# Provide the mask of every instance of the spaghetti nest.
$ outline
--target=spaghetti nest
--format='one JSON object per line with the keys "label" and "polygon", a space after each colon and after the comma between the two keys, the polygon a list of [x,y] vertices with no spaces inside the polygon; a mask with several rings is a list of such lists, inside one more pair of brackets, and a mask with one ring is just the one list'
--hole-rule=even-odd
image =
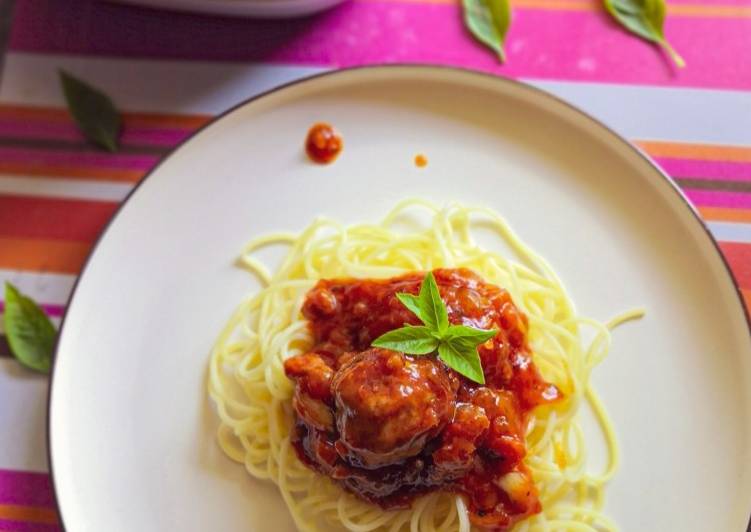
{"label": "spaghetti nest", "polygon": [[[329,219],[318,218],[300,234],[280,233],[265,236],[248,243],[239,260],[261,280],[263,288],[239,306],[219,336],[211,355],[208,388],[221,420],[217,441],[230,458],[244,464],[250,475],[276,483],[299,529],[308,531],[344,528],[355,531],[468,531],[472,529],[463,497],[453,493],[436,492],[418,498],[409,510],[387,511],[356,498],[300,462],[290,441],[294,423],[291,403],[293,384],[284,374],[283,360],[309,350],[314,340],[300,309],[307,291],[322,278],[385,278],[415,271],[462,267],[472,269],[486,281],[508,289],[515,303],[529,318],[528,341],[543,377],[564,392],[565,400],[551,408],[539,409],[532,414],[526,434],[527,455],[525,459],[540,493],[543,511],[515,525],[514,532],[618,530],[616,524],[601,512],[604,502],[604,486],[618,469],[619,451],[611,421],[589,382],[590,373],[608,353],[611,327],[640,313],[632,313],[606,324],[578,316],[566,290],[548,263],[520,240],[500,215],[489,209],[452,204],[443,209],[421,200],[407,200],[397,205],[380,223],[345,226]],[[588,473],[586,442],[577,414],[583,403],[589,403],[601,426],[608,449],[607,469],[598,474]],[[258,250],[279,243],[289,247],[280,267],[272,274],[257,257]],[[472,232],[479,227],[492,229],[500,247],[511,251],[512,257],[476,245]],[[417,226],[413,214],[428,215],[429,221]],[[399,222],[409,219],[414,223],[407,230]]]}

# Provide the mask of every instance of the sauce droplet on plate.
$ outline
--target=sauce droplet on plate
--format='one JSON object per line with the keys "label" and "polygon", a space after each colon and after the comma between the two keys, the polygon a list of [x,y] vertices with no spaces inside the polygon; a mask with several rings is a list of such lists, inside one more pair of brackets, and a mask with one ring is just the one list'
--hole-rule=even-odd
{"label": "sauce droplet on plate", "polygon": [[423,168],[423,167],[427,166],[428,162],[427,158],[424,154],[419,154],[415,156],[414,161],[415,165],[419,168]]}
{"label": "sauce droplet on plate", "polygon": [[308,157],[313,161],[320,164],[327,164],[333,162],[340,153],[343,146],[342,138],[338,133],[331,125],[324,123],[316,123],[310,129],[307,134],[305,146]]}

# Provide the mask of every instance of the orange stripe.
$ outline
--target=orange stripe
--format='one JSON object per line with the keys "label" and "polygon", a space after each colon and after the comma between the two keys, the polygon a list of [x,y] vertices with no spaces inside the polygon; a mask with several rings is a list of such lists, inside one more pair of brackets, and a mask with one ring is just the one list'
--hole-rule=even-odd
{"label": "orange stripe", "polygon": [[31,121],[39,121],[43,120],[53,122],[70,122],[71,118],[67,111],[62,108],[40,107],[17,105],[0,105],[0,118],[8,120]]}
{"label": "orange stripe", "polygon": [[[212,117],[204,115],[184,115],[157,113],[136,113],[124,112],[123,116],[124,126],[129,127],[150,127],[173,128],[193,130],[207,123]],[[53,107],[42,107],[18,105],[0,105],[0,119],[26,121],[41,121],[70,123],[72,120],[67,110],[63,108]]]}
{"label": "orange stripe", "polygon": [[698,207],[699,212],[704,219],[714,221],[719,221],[740,222],[751,223],[751,210],[745,209],[717,208],[719,207]]}
{"label": "orange stripe", "polygon": [[54,524],[58,524],[58,518],[57,513],[54,509],[43,507],[25,506],[5,504],[0,504],[0,519],[5,519],[13,521],[17,521],[31,523]]}
{"label": "orange stripe", "polygon": [[[720,5],[681,5],[669,4],[667,8],[669,15],[689,17],[751,18],[751,8],[744,6]],[[598,11],[602,9],[600,2],[593,0],[513,0],[513,7],[532,9],[540,9],[564,11]],[[434,3],[459,3],[461,0],[412,0],[417,2]],[[363,1],[383,1],[381,0],[359,0]],[[390,1],[403,1],[401,0],[386,0]]]}
{"label": "orange stripe", "polygon": [[64,165],[52,165],[37,161],[30,161],[19,163],[8,162],[0,160],[0,173],[28,176],[38,176],[52,178],[75,178],[99,181],[110,181],[136,183],[145,175],[145,171],[137,170],[116,169],[95,167],[79,167]]}
{"label": "orange stripe", "polygon": [[92,243],[82,242],[36,239],[0,238],[0,268],[6,269],[75,274],[79,273],[92,247]]}
{"label": "orange stripe", "polygon": [[669,142],[661,141],[635,141],[636,144],[650,155],[654,157],[670,157],[692,159],[735,162],[751,162],[751,146],[732,146]]}
{"label": "orange stripe", "polygon": [[[145,175],[145,171],[96,167],[82,167],[66,165],[51,165],[40,161],[8,162],[0,160],[0,173],[6,173],[20,175],[88,179],[98,181],[110,181],[136,183]],[[653,157],[669,157],[703,160],[739,162],[751,162],[751,147],[712,145],[655,141],[635,141],[636,144]]]}
{"label": "orange stripe", "polygon": [[733,18],[747,18],[751,17],[751,7],[744,6],[702,5],[685,5],[668,4],[667,10],[669,15],[674,15],[690,17],[710,17]]}
{"label": "orange stripe", "polygon": [[741,293],[745,302],[747,311],[751,317],[751,290],[741,290]]}

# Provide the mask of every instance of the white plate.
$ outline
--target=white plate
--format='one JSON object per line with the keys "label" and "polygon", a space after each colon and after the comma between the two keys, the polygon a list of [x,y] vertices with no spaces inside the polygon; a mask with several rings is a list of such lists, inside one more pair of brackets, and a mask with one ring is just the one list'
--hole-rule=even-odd
{"label": "white plate", "polygon": [[264,18],[288,18],[309,15],[333,7],[345,0],[109,0],[115,2],[133,4],[162,9],[203,13],[221,15],[257,17]]}
{"label": "white plate", "polygon": [[[321,213],[349,222],[377,219],[398,200],[410,196],[488,205],[504,214],[525,240],[545,255],[563,278],[583,314],[605,319],[633,306],[646,306],[647,318],[617,330],[611,355],[594,377],[615,422],[623,452],[622,468],[608,490],[608,510],[625,531],[741,531],[747,527],[751,497],[751,344],[747,322],[735,288],[713,241],[677,189],[631,146],[592,119],[555,98],[524,85],[479,74],[441,68],[393,66],[344,71],[293,84],[243,104],[194,136],[154,171],[130,197],[97,246],[75,291],[60,338],[51,391],[50,443],[55,487],[65,524],[70,531],[280,531],[291,529],[291,521],[273,485],[251,479],[242,467],[224,458],[214,441],[215,418],[204,389],[209,348],[233,308],[256,285],[232,264],[242,244],[254,235],[282,229],[299,230]],[[317,166],[307,162],[301,147],[308,126],[321,119],[334,123],[344,134],[345,150],[333,166]],[[428,155],[428,168],[417,169],[412,162],[416,152]]]}

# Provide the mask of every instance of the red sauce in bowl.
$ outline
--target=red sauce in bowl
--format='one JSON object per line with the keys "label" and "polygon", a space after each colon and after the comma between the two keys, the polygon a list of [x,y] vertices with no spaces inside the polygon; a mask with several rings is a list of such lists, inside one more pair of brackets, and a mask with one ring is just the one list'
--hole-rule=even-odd
{"label": "red sauce in bowl", "polygon": [[542,510],[530,473],[522,461],[526,452],[524,433],[529,413],[537,406],[558,401],[563,395],[555,386],[543,380],[534,364],[526,341],[527,317],[517,309],[507,291],[486,282],[467,269],[441,269],[433,271],[451,323],[499,331],[496,336],[478,348],[487,384],[480,385],[461,376],[433,356],[412,356],[390,350],[369,347],[372,341],[385,332],[419,320],[394,297],[397,292],[418,293],[424,274],[415,273],[384,280],[321,280],[307,295],[302,312],[309,321],[316,343],[310,352],[286,360],[285,373],[296,382],[294,406],[296,417],[294,444],[299,458],[311,468],[334,479],[351,492],[384,508],[407,508],[416,496],[435,490],[449,490],[467,495],[472,523],[489,529],[504,530],[523,518]]}

